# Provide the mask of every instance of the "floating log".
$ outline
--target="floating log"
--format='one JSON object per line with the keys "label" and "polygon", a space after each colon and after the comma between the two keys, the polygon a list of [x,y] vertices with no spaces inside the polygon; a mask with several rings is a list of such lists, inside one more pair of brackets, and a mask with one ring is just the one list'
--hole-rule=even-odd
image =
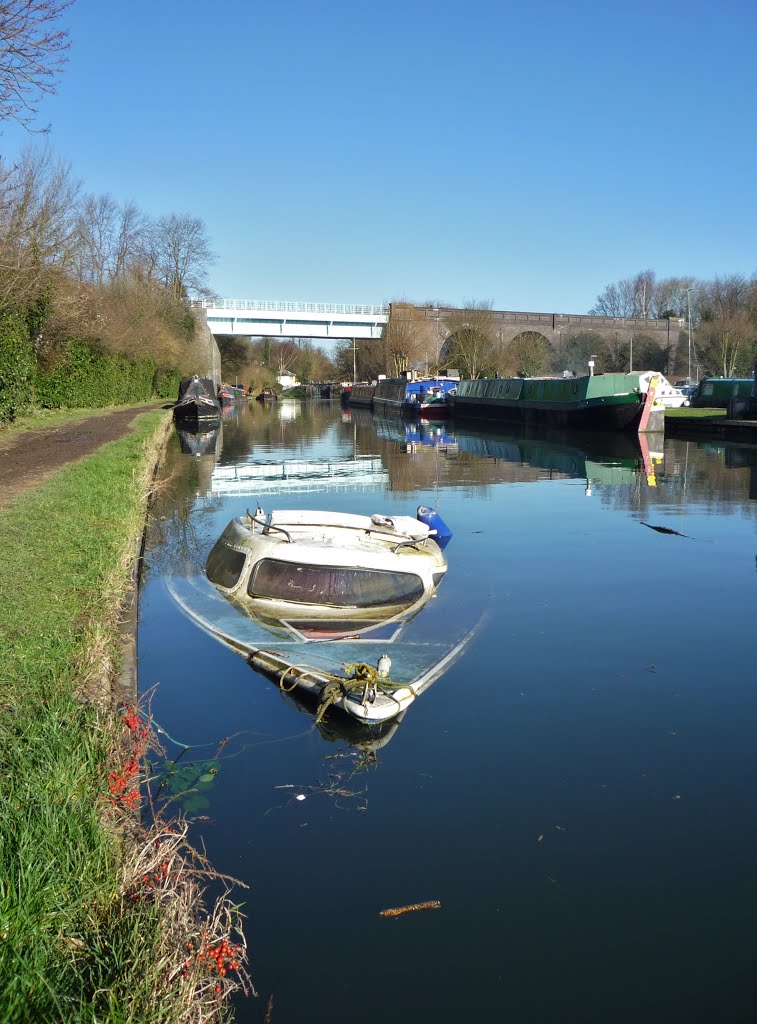
{"label": "floating log", "polygon": [[399,907],[384,909],[379,912],[381,916],[388,917],[395,917],[410,912],[440,908],[442,903],[437,900],[423,902]]}

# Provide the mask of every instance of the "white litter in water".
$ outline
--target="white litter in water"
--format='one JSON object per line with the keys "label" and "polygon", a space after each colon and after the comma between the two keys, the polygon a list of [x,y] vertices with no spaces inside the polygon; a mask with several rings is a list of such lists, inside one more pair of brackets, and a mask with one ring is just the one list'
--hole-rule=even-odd
{"label": "white litter in water", "polygon": [[296,796],[296,800],[300,801],[304,801],[307,797],[303,794],[297,794]]}

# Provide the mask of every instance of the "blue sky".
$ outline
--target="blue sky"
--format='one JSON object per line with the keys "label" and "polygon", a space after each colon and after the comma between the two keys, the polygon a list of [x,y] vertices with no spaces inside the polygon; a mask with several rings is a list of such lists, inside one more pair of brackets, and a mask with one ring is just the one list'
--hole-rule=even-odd
{"label": "blue sky", "polygon": [[[133,200],[149,214],[188,213],[203,219],[218,259],[211,272],[211,286],[223,297],[378,303],[392,300],[491,301],[497,309],[584,313],[607,284],[650,267],[660,276],[757,273],[756,163],[757,7],[752,0],[720,2],[530,2],[391,0],[368,6],[336,0],[221,1],[214,6],[192,0],[78,0],[65,17],[73,46],[57,94],[42,104],[39,123],[52,122],[50,144],[89,191]],[[6,124],[0,149],[9,158],[29,141],[24,132]]]}

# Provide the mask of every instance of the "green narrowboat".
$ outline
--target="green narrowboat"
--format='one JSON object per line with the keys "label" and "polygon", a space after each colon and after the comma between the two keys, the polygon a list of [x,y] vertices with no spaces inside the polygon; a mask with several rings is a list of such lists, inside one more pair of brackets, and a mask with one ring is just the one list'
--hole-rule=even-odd
{"label": "green narrowboat", "polygon": [[752,398],[754,378],[707,377],[700,382],[697,390],[692,397],[691,404],[696,407],[719,408],[728,408],[729,400],[733,398]]}
{"label": "green narrowboat", "polygon": [[639,430],[648,384],[642,372],[605,373],[573,377],[499,378],[460,381],[452,401],[455,417],[545,425],[564,428],[615,430]]}

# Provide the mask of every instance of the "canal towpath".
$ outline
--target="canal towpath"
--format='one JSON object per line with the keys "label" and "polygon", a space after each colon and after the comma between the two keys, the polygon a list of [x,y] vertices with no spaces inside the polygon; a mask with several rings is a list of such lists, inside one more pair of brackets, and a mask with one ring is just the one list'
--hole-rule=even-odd
{"label": "canal towpath", "polygon": [[134,420],[140,413],[167,406],[164,400],[132,406],[101,410],[82,410],[81,415],[61,422],[49,422],[46,417],[31,418],[21,426],[0,431],[0,505],[6,504],[40,483],[61,468],[94,452],[103,445],[121,438],[131,431]]}

